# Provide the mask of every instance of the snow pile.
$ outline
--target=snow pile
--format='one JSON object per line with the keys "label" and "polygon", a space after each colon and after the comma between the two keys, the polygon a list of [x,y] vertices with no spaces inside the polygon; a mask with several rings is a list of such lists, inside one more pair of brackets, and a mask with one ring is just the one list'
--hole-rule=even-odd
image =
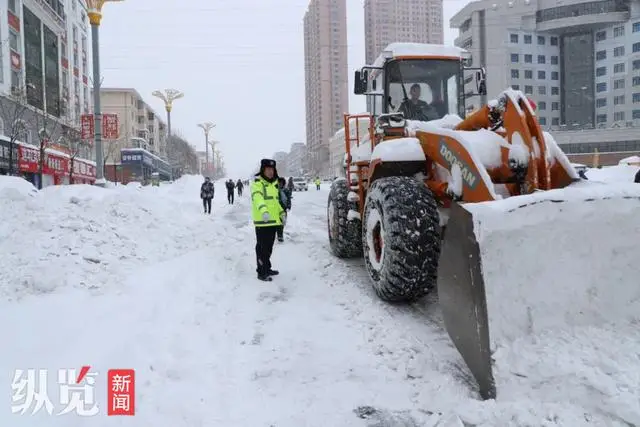
{"label": "snow pile", "polygon": [[586,175],[589,180],[610,183],[633,183],[636,174],[640,167],[631,165],[621,164],[616,166],[604,167],[600,169],[596,168],[587,169]]}
{"label": "snow pile", "polygon": [[380,143],[375,147],[371,156],[371,160],[376,160],[378,159],[384,162],[421,161],[426,161],[425,155],[419,140],[416,138],[396,138],[398,139],[387,140]]}
{"label": "snow pile", "polygon": [[636,155],[634,155],[620,160],[619,163],[621,165],[625,165],[640,166],[640,156]]}
{"label": "snow pile", "polygon": [[481,247],[482,268],[485,279],[490,336],[494,355],[498,395],[509,400],[528,389],[525,395],[548,396],[552,402],[554,390],[562,390],[564,399],[586,406],[598,401],[598,410],[633,425],[640,424],[640,390],[637,386],[640,370],[640,334],[637,325],[640,320],[640,247],[637,237],[640,233],[640,186],[632,184],[613,186],[586,181],[568,188],[494,202],[465,206],[473,213],[476,236]]}
{"label": "snow pile", "polygon": [[117,286],[122,277],[118,273],[132,269],[144,262],[158,262],[181,254],[204,244],[197,222],[202,220],[198,189],[199,185],[193,185],[194,177],[183,178],[172,185],[161,187],[118,186],[108,189],[86,185],[52,186],[38,192],[25,180],[4,176],[0,180],[0,194],[5,202],[0,207],[0,283],[0,299],[20,298],[29,294],[52,293],[67,287],[97,290],[104,287]]}

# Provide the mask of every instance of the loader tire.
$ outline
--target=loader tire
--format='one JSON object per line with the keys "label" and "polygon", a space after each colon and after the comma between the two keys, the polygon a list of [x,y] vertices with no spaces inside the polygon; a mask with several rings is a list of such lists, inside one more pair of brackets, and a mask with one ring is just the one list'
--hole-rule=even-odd
{"label": "loader tire", "polygon": [[332,253],[339,258],[350,258],[362,256],[362,241],[361,234],[362,226],[361,220],[357,219],[348,219],[350,209],[357,210],[357,203],[348,201],[349,188],[346,179],[341,180],[337,180],[332,183],[328,198],[327,213],[327,223],[329,240]]}
{"label": "loader tire", "polygon": [[379,179],[373,182],[368,192],[363,221],[362,243],[366,267],[373,283],[374,290],[382,300],[397,303],[410,303],[426,295],[435,288],[437,281],[437,270],[441,244],[439,218],[436,202],[430,190],[421,182],[411,177],[394,176]]}

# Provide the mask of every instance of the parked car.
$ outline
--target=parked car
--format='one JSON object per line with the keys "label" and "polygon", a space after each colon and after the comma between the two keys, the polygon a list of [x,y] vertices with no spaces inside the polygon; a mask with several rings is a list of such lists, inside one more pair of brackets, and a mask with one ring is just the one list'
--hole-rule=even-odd
{"label": "parked car", "polygon": [[308,185],[306,179],[302,177],[293,177],[294,191],[308,191]]}

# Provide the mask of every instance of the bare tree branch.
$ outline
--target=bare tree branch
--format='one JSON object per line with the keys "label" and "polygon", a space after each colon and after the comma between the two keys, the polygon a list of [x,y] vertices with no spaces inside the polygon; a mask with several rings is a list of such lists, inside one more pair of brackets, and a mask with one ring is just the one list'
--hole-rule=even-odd
{"label": "bare tree branch", "polygon": [[12,89],[11,95],[0,98],[0,113],[4,126],[4,135],[9,138],[9,163],[8,168],[10,176],[18,171],[13,171],[14,165],[14,159],[17,164],[17,146],[16,141],[28,143],[28,126],[26,120],[30,112],[26,98],[26,91],[22,87]]}

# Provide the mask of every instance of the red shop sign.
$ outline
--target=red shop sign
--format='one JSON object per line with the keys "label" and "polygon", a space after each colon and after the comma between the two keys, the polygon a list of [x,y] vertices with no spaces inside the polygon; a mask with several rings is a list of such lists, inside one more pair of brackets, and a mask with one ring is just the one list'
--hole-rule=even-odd
{"label": "red shop sign", "polygon": [[19,154],[18,163],[20,171],[25,172],[38,173],[39,150],[29,147],[23,146],[19,146]]}
{"label": "red shop sign", "polygon": [[46,153],[45,158],[45,162],[43,166],[43,172],[46,174],[61,175],[68,174],[69,170],[69,159],[64,157],[52,154]]}

